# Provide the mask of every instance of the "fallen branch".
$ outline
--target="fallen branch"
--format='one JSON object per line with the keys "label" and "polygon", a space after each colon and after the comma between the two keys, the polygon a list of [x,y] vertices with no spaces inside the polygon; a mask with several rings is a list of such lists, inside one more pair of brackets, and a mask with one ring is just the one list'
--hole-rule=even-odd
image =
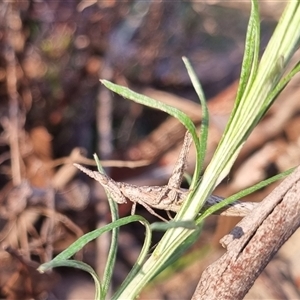
{"label": "fallen branch", "polygon": [[221,241],[222,245],[227,248],[227,252],[218,260],[209,266],[203,273],[201,277],[192,299],[243,299],[253,284],[256,279],[284,243],[296,230],[300,224],[300,167],[299,167],[287,178],[248,215],[226,236]]}

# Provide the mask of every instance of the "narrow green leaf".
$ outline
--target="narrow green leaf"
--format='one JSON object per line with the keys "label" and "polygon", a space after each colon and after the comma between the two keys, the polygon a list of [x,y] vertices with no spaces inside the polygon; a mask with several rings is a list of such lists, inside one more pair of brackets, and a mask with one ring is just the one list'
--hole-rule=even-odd
{"label": "narrow green leaf", "polygon": [[[105,298],[103,294],[101,292],[102,290],[101,283],[98,276],[94,270],[87,264],[83,262],[75,260],[58,260],[60,261],[55,261],[52,266],[53,268],[56,267],[70,267],[80,269],[86,272],[87,272],[93,277],[95,285],[95,299],[98,300],[104,300]],[[40,272],[42,272],[41,269]]]}
{"label": "narrow green leaf", "polygon": [[120,299],[120,297],[119,297],[122,293],[128,286],[133,279],[140,270],[145,260],[147,255],[149,254],[149,250],[151,245],[152,237],[152,233],[151,228],[147,222],[147,226],[145,226],[146,231],[144,243],[141,251],[140,254],[131,270],[115,294],[112,299]]}
{"label": "narrow green leaf", "polygon": [[135,92],[126,87],[120,86],[106,80],[100,80],[102,84],[115,93],[120,95],[125,98],[146,106],[163,111],[176,118],[187,128],[192,135],[194,140],[197,151],[200,151],[200,147],[199,142],[196,131],[195,125],[187,115],[178,109],[156,100],[141,94]]}
{"label": "narrow green leaf", "polygon": [[276,99],[277,97],[290,81],[296,74],[300,72],[300,63],[299,61],[290,72],[282,79],[280,81],[274,89],[270,94],[266,100],[266,103],[263,109],[265,110],[265,114],[266,113],[268,109],[273,103]]}
{"label": "narrow green leaf", "polygon": [[294,168],[293,168],[269,178],[258,183],[235,194],[225,199],[221,202],[213,206],[208,209],[197,219],[196,224],[199,224],[203,222],[205,218],[206,218],[224,207],[246,196],[255,192],[260,189],[264,188],[270,184],[275,182],[284,178],[290,174],[296,169]]}
{"label": "narrow green leaf", "polygon": [[118,220],[106,225],[101,228],[94,230],[82,236],[54,258],[54,259],[39,266],[39,271],[44,271],[50,268],[52,268],[55,263],[61,260],[67,260],[84,247],[86,244],[95,239],[105,232],[107,232],[113,229],[130,223],[139,221],[143,223],[146,228],[149,227],[147,233],[151,232],[149,224],[147,220],[142,217],[137,215],[133,215],[119,219]]}
{"label": "narrow green leaf", "polygon": [[197,152],[196,163],[196,167],[194,173],[193,180],[191,186],[192,190],[194,187],[194,182],[198,182],[202,171],[206,154],[208,134],[209,120],[209,116],[208,109],[205,96],[202,87],[192,66],[187,58],[183,56],[183,61],[185,65],[192,83],[200,101],[202,109],[202,119],[200,133],[200,148]]}
{"label": "narrow green leaf", "polygon": [[[113,229],[112,230],[111,241],[109,250],[104,270],[102,282],[102,288],[101,293],[105,299],[108,292],[113,274],[114,269],[117,255],[118,244],[119,228],[117,227]],[[119,219],[117,204],[107,191],[105,191],[107,196],[109,206],[111,213],[112,222],[113,222]],[[100,172],[104,173],[104,169],[102,167],[99,159],[97,155],[95,154],[94,153],[94,158],[99,172]]]}
{"label": "narrow green leaf", "polygon": [[232,110],[235,110],[239,103],[242,97],[246,92],[247,87],[250,87],[254,79],[256,72],[258,64],[259,53],[260,43],[260,25],[258,8],[257,1],[251,1],[251,11],[248,26],[245,45],[244,55],[242,65],[239,85],[238,89],[235,104],[235,108]]}

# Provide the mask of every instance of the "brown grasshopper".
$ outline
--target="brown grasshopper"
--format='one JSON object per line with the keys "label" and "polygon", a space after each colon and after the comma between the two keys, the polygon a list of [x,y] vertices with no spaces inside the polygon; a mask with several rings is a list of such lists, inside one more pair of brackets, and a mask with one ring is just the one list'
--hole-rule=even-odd
{"label": "brown grasshopper", "polygon": [[[119,204],[127,203],[127,199],[133,203],[131,214],[134,214],[136,209],[136,205],[139,204],[143,206],[152,214],[165,221],[167,221],[157,214],[152,208],[168,211],[178,212],[189,191],[180,187],[186,167],[187,161],[187,156],[191,145],[192,139],[191,135],[187,132],[185,136],[182,148],[174,169],[167,185],[161,186],[138,186],[122,182],[117,182],[103,173],[92,171],[78,164],[73,165],[92,178],[99,182],[115,201]],[[243,202],[237,201],[216,212],[218,214],[228,216],[237,216],[242,217],[249,213],[258,204],[253,202]],[[224,198],[212,195],[207,199],[202,211],[222,201]]]}

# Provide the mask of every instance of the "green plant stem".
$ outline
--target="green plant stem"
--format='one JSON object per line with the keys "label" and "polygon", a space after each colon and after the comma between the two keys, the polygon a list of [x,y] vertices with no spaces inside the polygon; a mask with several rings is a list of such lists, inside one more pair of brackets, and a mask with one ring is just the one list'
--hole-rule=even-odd
{"label": "green plant stem", "polygon": [[[292,55],[299,44],[300,30],[300,16],[299,1],[293,1],[289,2],[267,47],[258,67],[256,57],[259,50],[259,32],[258,34],[259,23],[257,1],[252,1],[252,7],[250,20],[249,24],[250,30],[248,45],[248,53],[244,53],[251,57],[244,59],[243,66],[243,70],[250,70],[242,73],[247,75],[246,80],[242,80],[243,86],[239,88],[239,98],[235,105],[234,110],[213,158],[206,170],[203,176],[201,183],[196,190],[186,201],[174,220],[183,221],[195,218],[206,200],[213,190],[229,172],[236,158],[247,138],[273,102],[277,96],[270,98],[269,95],[277,86],[281,78]],[[123,299],[134,299],[149,280],[154,277],[176,251],[187,239],[194,231],[179,228],[168,230],[149,259],[142,267],[140,271],[119,297]],[[250,52],[251,47],[256,48]]]}

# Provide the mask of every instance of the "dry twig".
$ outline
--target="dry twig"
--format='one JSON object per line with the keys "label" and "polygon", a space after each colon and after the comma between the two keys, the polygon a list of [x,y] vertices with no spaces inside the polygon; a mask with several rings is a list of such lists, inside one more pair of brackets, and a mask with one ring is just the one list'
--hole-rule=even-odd
{"label": "dry twig", "polygon": [[262,201],[260,205],[247,216],[234,228],[230,234],[224,237],[221,241],[222,245],[227,248],[227,252],[218,260],[207,268],[203,273],[197,287],[192,299],[242,299],[250,289],[256,279],[279,249],[300,225],[300,204],[299,200],[300,180],[300,167],[298,167],[295,172],[286,179],[268,196]]}

